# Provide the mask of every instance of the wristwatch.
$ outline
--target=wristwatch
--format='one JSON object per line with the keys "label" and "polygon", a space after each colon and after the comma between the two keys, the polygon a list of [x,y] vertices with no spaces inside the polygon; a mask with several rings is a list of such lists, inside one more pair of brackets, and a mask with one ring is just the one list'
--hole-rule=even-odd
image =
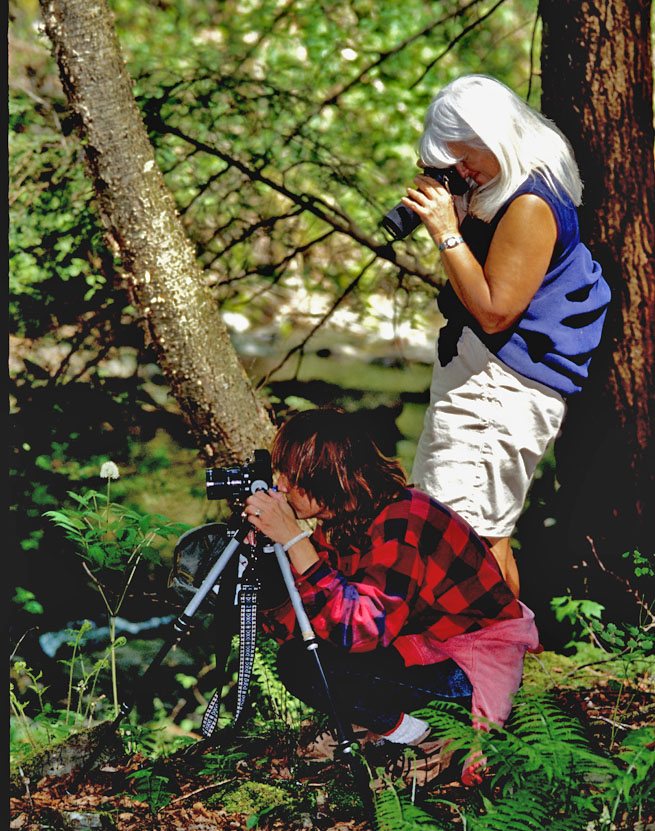
{"label": "wristwatch", "polygon": [[450,235],[444,239],[438,247],[439,250],[442,251],[446,249],[450,249],[455,247],[464,241],[462,236]]}

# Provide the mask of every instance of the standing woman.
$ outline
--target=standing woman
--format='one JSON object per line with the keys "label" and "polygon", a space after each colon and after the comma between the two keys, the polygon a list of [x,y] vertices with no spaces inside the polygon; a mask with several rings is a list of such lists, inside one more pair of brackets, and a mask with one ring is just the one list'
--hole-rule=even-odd
{"label": "standing woman", "polygon": [[580,391],[587,377],[591,355],[598,345],[611,292],[598,266],[580,240],[576,208],[581,202],[582,185],[571,147],[559,130],[502,83],[483,75],[469,75],[450,83],[435,97],[427,111],[420,146],[420,166],[445,167],[454,165],[471,186],[466,196],[453,198],[445,186],[428,176],[419,174],[403,203],[419,215],[439,250],[448,281],[439,296],[439,307],[446,321],[439,334],[429,404],[412,471],[412,482],[459,513],[488,541],[507,582],[518,597],[520,579],[509,542],[537,465],[561,428],[568,396]]}

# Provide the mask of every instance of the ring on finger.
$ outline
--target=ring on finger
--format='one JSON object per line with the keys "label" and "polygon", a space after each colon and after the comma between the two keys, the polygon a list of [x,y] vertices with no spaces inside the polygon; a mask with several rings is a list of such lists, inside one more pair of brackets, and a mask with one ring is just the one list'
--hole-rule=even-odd
{"label": "ring on finger", "polygon": [[255,513],[256,518],[257,517],[260,517],[262,512],[261,509],[257,509]]}

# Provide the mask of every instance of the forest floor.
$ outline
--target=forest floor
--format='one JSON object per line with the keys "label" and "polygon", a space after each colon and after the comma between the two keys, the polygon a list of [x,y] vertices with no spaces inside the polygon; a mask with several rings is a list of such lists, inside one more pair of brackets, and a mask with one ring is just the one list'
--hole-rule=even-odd
{"label": "forest floor", "polygon": [[[189,755],[176,754],[158,762],[148,782],[138,776],[146,763],[139,754],[107,763],[82,778],[78,768],[62,776],[43,776],[37,781],[22,780],[10,798],[10,828],[14,831],[84,831],[98,828],[107,831],[198,831],[261,829],[268,831],[312,829],[319,831],[369,831],[370,826],[364,815],[347,768],[338,763],[318,762],[301,769],[293,746],[253,737],[239,740],[240,761],[230,768],[209,770],[189,761]],[[566,711],[578,715],[593,746],[612,753],[630,730],[655,723],[655,708],[652,691],[640,685],[613,685],[604,681],[596,686],[558,689],[555,696]],[[471,792],[458,781],[456,770],[450,782],[447,775],[432,791],[451,804],[440,818],[458,828],[455,805],[465,805]],[[655,831],[655,805],[648,816],[625,818],[617,831]]]}

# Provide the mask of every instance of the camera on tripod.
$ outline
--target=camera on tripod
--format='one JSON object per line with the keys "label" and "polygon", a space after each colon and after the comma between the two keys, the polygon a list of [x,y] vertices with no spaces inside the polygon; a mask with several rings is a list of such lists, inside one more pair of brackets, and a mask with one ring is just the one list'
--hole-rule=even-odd
{"label": "camera on tripod", "polygon": [[[380,223],[391,235],[396,240],[404,239],[421,224],[421,219],[417,214],[401,202],[388,212],[383,218]],[[427,167],[422,170],[424,174],[435,179],[442,184],[454,195],[463,195],[470,189],[469,183],[461,176],[454,167],[440,168]]]}
{"label": "camera on tripod", "polygon": [[253,459],[248,459],[245,465],[222,468],[211,468],[206,470],[206,495],[208,499],[215,500],[224,499],[238,503],[245,502],[246,498],[257,491],[261,490],[268,491],[272,486],[271,455],[265,450],[255,450]]}

